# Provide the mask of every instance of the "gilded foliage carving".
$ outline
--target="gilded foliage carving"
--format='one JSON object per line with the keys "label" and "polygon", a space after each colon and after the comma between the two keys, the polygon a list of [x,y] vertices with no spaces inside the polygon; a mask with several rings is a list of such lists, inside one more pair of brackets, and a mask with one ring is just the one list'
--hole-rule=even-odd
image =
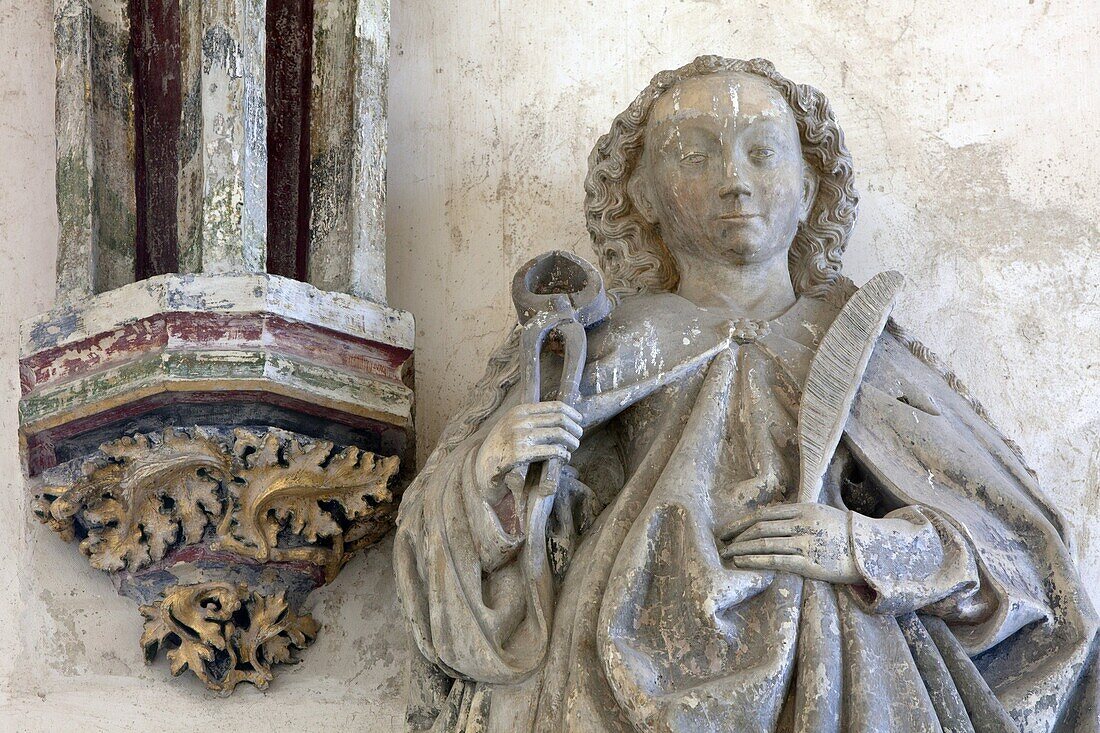
{"label": "gilded foliage carving", "polygon": [[309,614],[298,614],[289,608],[283,591],[267,596],[242,586],[215,582],[171,587],[162,600],[139,608],[146,621],[141,642],[147,664],[153,662],[161,649],[165,649],[171,672],[176,677],[189,669],[211,690],[223,695],[229,695],[239,683],[248,682],[264,690],[273,678],[272,665],[295,662],[295,653],[311,644],[320,629],[317,623]]}
{"label": "gilded foliage carving", "polygon": [[[237,474],[244,482],[234,486],[234,510],[225,513],[218,527],[216,548],[229,550],[257,560],[303,560],[326,566],[330,579],[339,568],[344,556],[344,531],[338,519],[341,515],[348,525],[365,518],[392,498],[386,483],[398,468],[398,457],[377,459],[354,448],[347,448],[333,455],[330,443],[301,444],[296,441],[282,441],[272,433],[260,435],[238,431],[235,448],[241,464]],[[278,538],[285,531],[307,544],[294,547],[279,547]]]}
{"label": "gilded foliage carving", "polygon": [[239,428],[230,433],[217,433],[195,428],[120,439],[103,445],[69,485],[45,487],[36,499],[35,515],[66,539],[81,538],[80,547],[94,567],[106,571],[139,570],[164,558],[172,547],[206,541],[215,549],[231,551],[256,561],[305,561],[324,566],[330,580],[346,558],[345,534],[360,538],[375,514],[391,515],[393,498],[387,484],[398,469],[398,457],[380,458],[353,447],[338,451],[327,441],[301,441],[291,434],[277,430],[256,431]]}
{"label": "gilded foliage carving", "polygon": [[211,517],[222,514],[223,505],[218,485],[231,477],[232,461],[215,439],[198,432],[169,430],[162,433],[122,438],[100,446],[101,456],[84,464],[81,477],[70,487],[53,487],[42,492],[36,513],[66,538],[84,535],[79,547],[95,568],[108,571],[140,568],[162,559],[172,545],[200,541]]}

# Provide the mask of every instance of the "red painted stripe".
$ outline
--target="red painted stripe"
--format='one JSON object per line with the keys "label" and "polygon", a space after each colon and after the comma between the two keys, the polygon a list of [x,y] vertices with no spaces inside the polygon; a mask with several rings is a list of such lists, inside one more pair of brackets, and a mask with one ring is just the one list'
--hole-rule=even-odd
{"label": "red painted stripe", "polygon": [[333,331],[307,327],[300,323],[269,315],[265,320],[266,335],[270,336],[279,353],[305,358],[317,363],[338,367],[349,371],[366,373],[393,381],[401,382],[401,368],[413,353],[409,350],[378,342],[366,341]]}
{"label": "red painted stripe", "polygon": [[268,205],[267,272],[303,281],[307,281],[310,237],[310,108],[312,86],[313,0],[268,0],[266,20],[266,96],[268,120],[268,164],[267,171]]}
{"label": "red painted stripe", "polygon": [[317,364],[357,374],[365,374],[395,382],[401,382],[401,369],[412,353],[407,349],[356,337],[330,329],[265,314],[221,314],[197,312],[172,312],[156,315],[80,341],[35,353],[20,360],[22,394],[26,395],[35,388],[68,380],[113,365],[127,362],[157,351],[220,348],[262,348],[276,355],[296,356]]}
{"label": "red painted stripe", "polygon": [[133,59],[135,121],[136,248],[135,271],[137,280],[178,271],[177,201],[182,95],[179,3],[148,0],[130,0],[131,44]]}
{"label": "red painted stripe", "polygon": [[128,360],[157,348],[164,348],[168,341],[167,324],[162,316],[141,320],[78,342],[37,352],[21,359],[20,363],[25,375],[22,394],[26,395],[37,386],[62,381],[72,376],[88,373],[108,364]]}

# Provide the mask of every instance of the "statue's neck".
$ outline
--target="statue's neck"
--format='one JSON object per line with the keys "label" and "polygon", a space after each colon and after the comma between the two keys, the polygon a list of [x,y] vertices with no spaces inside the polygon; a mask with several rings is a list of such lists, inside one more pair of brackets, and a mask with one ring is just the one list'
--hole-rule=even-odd
{"label": "statue's neck", "polygon": [[797,299],[790,277],[786,252],[767,261],[737,265],[722,264],[688,253],[677,253],[676,262],[680,277],[678,295],[711,312],[722,312],[733,318],[744,318],[760,320],[771,320],[788,311]]}

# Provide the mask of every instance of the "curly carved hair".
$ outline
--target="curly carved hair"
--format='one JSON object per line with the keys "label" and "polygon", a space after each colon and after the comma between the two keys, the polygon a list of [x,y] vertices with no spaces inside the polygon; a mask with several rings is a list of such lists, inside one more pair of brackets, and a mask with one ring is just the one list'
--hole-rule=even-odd
{"label": "curly carved hair", "polygon": [[614,119],[610,131],[599,139],[589,158],[589,169],[585,181],[585,220],[609,288],[617,293],[672,292],[677,288],[679,277],[672,257],[661,237],[658,228],[648,223],[632,202],[626,186],[640,159],[647,120],[655,101],[678,82],[693,77],[727,71],[742,72],[762,77],[785,98],[795,116],[805,161],[817,172],[818,188],[807,222],[800,224],[789,252],[789,269],[796,294],[823,297],[840,274],[842,256],[857,216],[858,195],[855,189],[851,158],[844,142],[843,133],[824,94],[811,86],[793,83],[776,71],[772,63],[764,59],[740,60],[709,55],[700,57],[679,69],[659,72],[626,110]]}

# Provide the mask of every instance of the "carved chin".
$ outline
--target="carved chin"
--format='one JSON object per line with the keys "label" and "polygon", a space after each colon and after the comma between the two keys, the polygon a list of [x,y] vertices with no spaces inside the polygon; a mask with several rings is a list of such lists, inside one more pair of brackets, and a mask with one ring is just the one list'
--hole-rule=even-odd
{"label": "carved chin", "polygon": [[789,245],[779,246],[771,242],[761,242],[758,237],[744,238],[729,237],[722,240],[723,250],[723,260],[734,265],[745,265],[766,262],[784,253],[789,249]]}

